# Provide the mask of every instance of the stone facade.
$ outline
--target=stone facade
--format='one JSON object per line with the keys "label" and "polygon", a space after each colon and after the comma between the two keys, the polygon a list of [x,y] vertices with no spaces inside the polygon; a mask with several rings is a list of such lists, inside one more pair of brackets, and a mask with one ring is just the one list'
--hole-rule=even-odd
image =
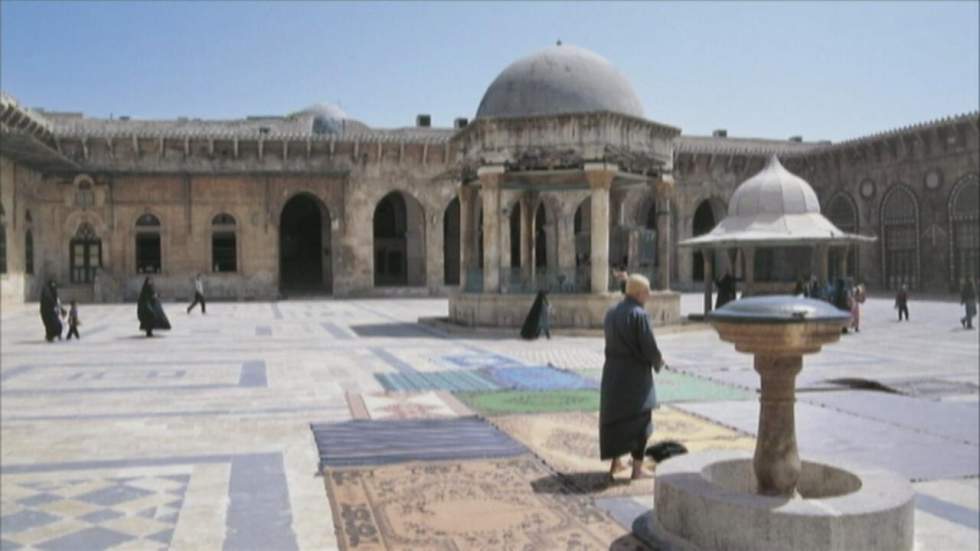
{"label": "stone facade", "polygon": [[[139,235],[158,234],[160,271],[153,274],[164,298],[189,298],[193,273],[204,272],[211,297],[241,300],[268,299],[304,292],[345,296],[370,295],[444,295],[465,279],[467,255],[444,246],[481,238],[461,230],[460,220],[479,216],[479,193],[459,209],[462,183],[476,174],[466,148],[475,140],[517,167],[526,170],[577,162],[575,158],[522,156],[514,158],[498,140],[501,123],[478,121],[466,128],[373,129],[357,121],[310,110],[287,116],[227,121],[148,121],[91,119],[74,114],[31,111],[4,94],[0,112],[0,203],[3,207],[6,271],[1,277],[3,304],[37,299],[37,280],[56,279],[71,297],[109,301],[133,299],[144,276],[137,267]],[[597,132],[637,134],[629,142],[634,150],[649,141],[649,151],[596,149],[595,142],[582,146],[625,170],[643,171],[654,162],[675,180],[669,201],[651,185],[612,191],[609,196],[610,262],[655,244],[656,218],[666,216],[658,234],[669,239],[670,288],[699,289],[698,259],[672,246],[722,219],[734,187],[758,170],[772,153],[815,187],[828,218],[854,213],[847,231],[882,236],[878,243],[862,248],[850,268],[874,290],[906,281],[919,290],[948,292],[959,275],[975,270],[977,238],[978,113],[974,113],[840,143],[683,136],[668,140],[644,138],[647,126],[622,115],[597,115],[586,126]],[[500,209],[509,213],[515,204],[541,204],[547,213],[542,228],[549,267],[575,268],[577,246],[588,242],[587,223],[576,228],[576,211],[588,207],[589,190],[539,192],[531,203],[515,190],[501,190]],[[315,285],[294,289],[285,287],[283,209],[295,196],[320,212],[318,244],[323,256]],[[556,148],[577,136],[572,119],[555,117],[526,135]],[[234,271],[214,271],[216,233],[234,237]],[[87,252],[92,269],[87,278],[72,255],[83,229],[99,246]],[[511,265],[511,236],[502,223],[498,243],[504,276]],[[33,273],[27,273],[27,232],[33,240]],[[235,224],[219,228],[213,225],[218,214],[229,214]],[[136,226],[149,213],[160,226]],[[659,268],[666,259],[650,260]],[[392,216],[390,223],[374,215]]]}

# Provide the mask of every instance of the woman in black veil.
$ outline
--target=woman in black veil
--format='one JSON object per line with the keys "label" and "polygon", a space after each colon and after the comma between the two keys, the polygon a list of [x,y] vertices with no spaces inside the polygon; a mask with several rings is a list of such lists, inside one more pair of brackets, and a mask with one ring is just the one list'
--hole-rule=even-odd
{"label": "woman in black veil", "polygon": [[542,290],[538,294],[521,329],[521,337],[525,339],[532,340],[538,338],[543,333],[550,340],[550,304],[547,297],[547,293]]}
{"label": "woman in black veil", "polygon": [[145,332],[147,337],[153,337],[153,329],[166,330],[171,329],[170,323],[164,312],[161,304],[158,298],[151,277],[146,277],[138,298],[137,312],[140,323],[140,330]]}
{"label": "woman in black veil", "polygon": [[45,337],[48,342],[53,341],[56,337],[60,339],[63,327],[61,319],[60,307],[56,283],[52,280],[43,288],[40,299],[40,315],[45,328]]}

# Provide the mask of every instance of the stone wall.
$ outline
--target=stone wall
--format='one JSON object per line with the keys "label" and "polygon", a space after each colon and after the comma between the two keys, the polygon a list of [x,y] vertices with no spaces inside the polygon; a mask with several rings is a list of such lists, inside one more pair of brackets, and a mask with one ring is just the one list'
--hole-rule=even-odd
{"label": "stone wall", "polygon": [[[36,211],[32,211],[30,199],[31,192],[39,177],[38,173],[4,156],[0,156],[0,203],[3,211],[2,220],[6,237],[6,273],[0,274],[0,307],[22,303],[26,300],[37,300],[38,291],[37,284],[43,274],[39,271],[38,238],[45,234],[38,220]],[[35,258],[33,274],[27,272],[26,243],[28,231],[34,241]]]}

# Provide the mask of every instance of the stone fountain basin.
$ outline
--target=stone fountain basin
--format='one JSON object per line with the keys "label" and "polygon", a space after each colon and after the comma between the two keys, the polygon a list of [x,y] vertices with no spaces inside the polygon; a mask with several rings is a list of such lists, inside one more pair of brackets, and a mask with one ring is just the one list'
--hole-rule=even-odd
{"label": "stone fountain basin", "polygon": [[658,465],[655,488],[655,507],[647,522],[656,540],[670,550],[840,550],[911,550],[913,546],[913,491],[909,481],[885,470],[828,461],[803,460],[798,488],[800,496],[792,498],[762,496],[755,493],[755,479],[751,454],[740,451],[718,451],[679,456]]}

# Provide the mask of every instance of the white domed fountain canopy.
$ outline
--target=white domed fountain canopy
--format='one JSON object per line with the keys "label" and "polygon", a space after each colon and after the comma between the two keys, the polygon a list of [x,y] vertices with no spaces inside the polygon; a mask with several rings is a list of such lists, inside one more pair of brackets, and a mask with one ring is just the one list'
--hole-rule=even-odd
{"label": "white domed fountain canopy", "polygon": [[822,215],[816,193],[806,181],[785,169],[774,154],[761,171],[744,182],[736,189],[730,200],[727,216],[709,233],[679,242],[679,246],[697,248],[724,248],[738,246],[793,246],[823,244],[832,245],[875,241],[875,237],[863,236],[842,231]]}
{"label": "white domed fountain canopy", "polygon": [[518,60],[502,71],[488,88],[478,108],[476,118],[523,117],[607,111],[644,118],[642,103],[628,79],[607,60],[592,51],[568,45],[557,45]]}

